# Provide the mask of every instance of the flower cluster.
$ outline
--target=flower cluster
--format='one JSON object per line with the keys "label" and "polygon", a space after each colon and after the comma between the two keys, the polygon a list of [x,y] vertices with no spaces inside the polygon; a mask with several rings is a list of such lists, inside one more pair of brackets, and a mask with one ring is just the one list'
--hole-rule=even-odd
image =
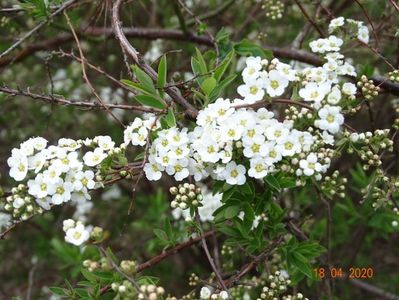
{"label": "flower cluster", "polygon": [[193,184],[184,183],[186,184],[181,184],[176,187],[170,187],[170,193],[175,196],[174,200],[171,203],[171,207],[174,208],[178,207],[184,209],[191,207],[197,208],[196,207],[200,206],[203,198],[201,193],[201,189]]}
{"label": "flower cluster", "polygon": [[369,42],[369,31],[368,27],[364,25],[362,21],[358,21],[351,19],[346,19],[343,17],[339,17],[330,21],[329,28],[329,32],[331,33],[339,31],[341,29],[345,29],[350,32],[351,35],[356,37],[357,39],[366,44]]}
{"label": "flower cluster", "polygon": [[[198,207],[198,212],[201,222],[209,222],[214,220],[213,214],[222,204],[221,199],[222,201],[223,193],[218,193],[214,194],[205,187],[207,186],[201,186],[201,190],[200,192],[202,196],[201,206]],[[191,221],[190,213],[188,209],[183,209],[179,206],[172,211],[172,216],[176,219],[180,219],[182,217],[187,221]]]}
{"label": "flower cluster", "polygon": [[379,86],[375,86],[373,80],[369,80],[365,75],[362,75],[361,80],[357,82],[357,86],[360,88],[363,95],[366,99],[366,100],[370,100],[369,101],[376,97],[379,94],[380,90]]}
{"label": "flower cluster", "polygon": [[[10,157],[7,162],[10,168],[10,176],[19,182],[26,181],[26,185],[21,183],[13,195],[7,198],[8,206],[8,211],[13,211],[14,219],[24,219],[48,209],[52,206],[71,201],[77,206],[77,216],[82,216],[91,208],[89,191],[99,186],[93,169],[97,168],[106,157],[120,150],[119,148],[115,148],[115,144],[109,136],[98,136],[93,139],[80,140],[76,141],[71,139],[63,138],[59,139],[57,146],[53,145],[47,146],[48,141],[41,137],[31,138],[21,144],[19,148],[14,148]],[[90,148],[82,157],[80,153],[83,146]]]}
{"label": "flower cluster", "polygon": [[[330,157],[326,153],[326,147],[334,144],[334,135],[339,133],[344,121],[340,108],[346,103],[354,99],[357,91],[356,85],[341,80],[340,75],[356,76],[355,68],[345,60],[340,51],[344,41],[336,36],[332,35],[324,39],[319,39],[310,43],[311,51],[322,54],[326,62],[322,67],[311,67],[295,70],[289,65],[274,59],[270,62],[259,57],[248,57],[242,75],[244,83],[238,87],[237,91],[243,99],[218,99],[199,112],[196,122],[196,126],[193,130],[174,128],[159,130],[150,148],[148,161],[144,169],[148,180],[160,180],[163,171],[180,181],[190,176],[199,181],[209,176],[217,180],[225,181],[231,185],[240,185],[246,183],[246,176],[258,179],[287,167],[298,176],[314,176],[317,180],[326,172],[330,164]],[[295,120],[278,121],[274,114],[266,109],[252,110],[249,106],[266,97],[277,97],[282,95],[290,83],[298,88],[298,101],[305,101],[310,108],[303,109]],[[142,131],[136,138],[126,139],[136,145],[143,145],[151,127],[136,119],[126,132],[125,136],[131,135],[133,127],[136,131]]]}
{"label": "flower cluster", "polygon": [[284,9],[284,4],[282,1],[278,0],[263,0],[263,3],[261,7],[264,11],[265,10],[266,17],[273,19],[271,20],[281,19],[283,15]]}

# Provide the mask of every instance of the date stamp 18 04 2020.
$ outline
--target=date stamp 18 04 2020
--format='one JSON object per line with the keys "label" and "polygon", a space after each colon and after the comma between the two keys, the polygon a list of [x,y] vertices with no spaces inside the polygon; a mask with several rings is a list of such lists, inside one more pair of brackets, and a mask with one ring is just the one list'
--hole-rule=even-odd
{"label": "date stamp 18 04 2020", "polygon": [[318,279],[330,278],[335,279],[342,279],[346,278],[353,279],[369,279],[373,277],[375,273],[373,267],[351,267],[347,268],[339,267],[333,267],[329,268],[325,267],[321,267],[313,269],[315,274]]}

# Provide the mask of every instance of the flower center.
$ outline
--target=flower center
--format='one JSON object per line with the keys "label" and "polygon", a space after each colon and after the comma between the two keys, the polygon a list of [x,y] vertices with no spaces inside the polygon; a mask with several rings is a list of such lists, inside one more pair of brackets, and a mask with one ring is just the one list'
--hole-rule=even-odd
{"label": "flower center", "polygon": [[279,84],[277,80],[271,80],[271,83],[270,84],[273,89],[277,89],[279,86]]}
{"label": "flower center", "polygon": [[233,169],[230,173],[231,177],[236,178],[238,175],[238,171],[234,169],[234,171]]}
{"label": "flower center", "polygon": [[329,114],[326,119],[328,123],[333,123],[335,119],[333,115]]}

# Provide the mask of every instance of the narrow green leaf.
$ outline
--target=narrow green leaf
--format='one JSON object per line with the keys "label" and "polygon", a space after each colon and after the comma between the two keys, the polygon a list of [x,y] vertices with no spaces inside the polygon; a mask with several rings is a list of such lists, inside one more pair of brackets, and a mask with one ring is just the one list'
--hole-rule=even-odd
{"label": "narrow green leaf", "polygon": [[142,70],[138,67],[137,66],[133,66],[133,69],[136,76],[138,80],[148,93],[155,95],[156,94],[156,90],[152,80],[150,76],[148,75]]}
{"label": "narrow green leaf", "polygon": [[220,82],[217,85],[213,90],[210,95],[209,97],[211,102],[212,102],[218,98],[221,94],[223,90],[225,90],[228,85],[233,82],[237,75],[235,74],[231,74],[233,75],[230,75]]}
{"label": "narrow green leaf", "polygon": [[164,231],[160,229],[154,229],[153,231],[156,236],[161,240],[166,242],[168,241],[168,237],[165,231]]}
{"label": "narrow green leaf", "polygon": [[161,59],[159,64],[158,67],[158,72],[157,85],[160,90],[159,91],[159,92],[162,98],[164,96],[163,87],[165,86],[167,78],[167,62],[165,54]]}
{"label": "narrow green leaf", "polygon": [[199,64],[200,69],[202,74],[206,74],[208,71],[206,63],[203,56],[198,48],[196,48],[196,52],[197,60]]}
{"label": "narrow green leaf", "polygon": [[201,88],[204,93],[209,96],[213,90],[216,86],[217,82],[215,78],[211,77],[209,77],[203,81],[201,85]]}
{"label": "narrow green leaf", "polygon": [[138,91],[145,94],[151,94],[142,84],[138,83],[128,80],[123,79],[121,82],[128,86],[129,86]]}
{"label": "narrow green leaf", "polygon": [[229,66],[235,53],[234,50],[231,50],[225,58],[215,70],[214,77],[217,81],[218,82],[220,81],[223,75]]}
{"label": "narrow green leaf", "polygon": [[167,123],[168,126],[171,127],[177,126],[176,125],[176,120],[172,109],[170,108],[168,111],[168,112],[165,119]]}
{"label": "narrow green leaf", "polygon": [[134,98],[139,102],[145,106],[161,109],[165,108],[165,104],[161,102],[161,100],[151,95],[139,95]]}
{"label": "narrow green leaf", "polygon": [[314,276],[312,269],[310,265],[307,261],[305,257],[299,253],[295,252],[293,252],[291,256],[291,258],[290,262],[301,272],[305,275],[310,278],[313,278]]}

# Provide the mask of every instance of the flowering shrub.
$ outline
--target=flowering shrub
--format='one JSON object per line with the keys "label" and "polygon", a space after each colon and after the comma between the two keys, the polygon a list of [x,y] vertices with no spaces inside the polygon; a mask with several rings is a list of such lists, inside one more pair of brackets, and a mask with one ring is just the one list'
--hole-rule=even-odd
{"label": "flowering shrub", "polygon": [[[36,131],[13,149],[7,161],[12,187],[6,191],[0,190],[0,217],[1,239],[26,223],[36,224],[40,231],[54,225],[54,235],[63,237],[50,240],[52,251],[66,264],[68,279],[65,284],[54,282],[49,290],[37,291],[37,296],[52,293],[54,299],[220,299],[334,299],[334,278],[353,280],[353,284],[379,296],[388,294],[384,290],[358,282],[363,277],[348,275],[360,248],[351,253],[349,262],[333,253],[342,246],[342,239],[332,235],[344,234],[350,242],[349,224],[360,224],[357,229],[363,241],[369,227],[380,230],[384,236],[397,235],[399,216],[397,200],[399,183],[397,175],[389,169],[396,165],[395,140],[399,124],[398,118],[380,128],[375,126],[372,103],[385,93],[399,93],[397,69],[386,72],[387,77],[373,76],[374,69],[358,66],[353,45],[364,47],[393,67],[370,43],[378,42],[374,26],[372,38],[367,23],[343,17],[329,18],[325,34],[306,12],[300,1],[294,1],[309,23],[309,29],[299,32],[291,50],[307,64],[297,64],[291,54],[281,58],[287,49],[268,50],[248,38],[234,43],[224,28],[214,37],[190,9],[195,4],[176,1],[175,9],[182,32],[167,31],[163,34],[204,43],[216,49],[205,51],[196,50],[190,58],[191,67],[184,80],[177,73],[169,83],[171,55],[162,55],[163,42],[157,40],[152,50],[142,57],[126,38],[130,28],[122,28],[120,18],[122,0],[112,3],[111,19],[113,32],[122,49],[125,63],[131,58],[133,64],[119,80],[88,61],[84,55],[87,45],[80,42],[80,35],[67,11],[75,0],[50,4],[29,1],[18,8],[41,19],[41,24],[63,12],[70,39],[75,42],[79,55],[60,51],[52,54],[77,61],[70,71],[58,70],[54,77],[50,71],[49,95],[4,86],[0,91],[6,95],[27,97],[57,104],[104,110],[107,117],[95,121],[95,127],[114,121],[121,126],[82,135],[66,130],[67,135],[37,137]],[[169,268],[162,277],[152,267],[188,248],[193,249],[191,262],[176,260],[172,266],[188,265],[172,274]],[[277,22],[285,17],[286,1],[256,1],[265,17]],[[115,89],[105,86],[98,92],[90,80],[89,69],[103,75],[117,85]],[[202,37],[188,33],[182,12],[191,15]],[[368,109],[371,126],[348,125],[357,117],[364,118],[363,107]],[[74,85],[75,67],[81,67],[87,90]],[[76,97],[95,96],[93,101],[69,100],[57,93],[67,93]],[[306,39],[308,52],[293,49]],[[372,280],[375,268],[371,264],[364,275]],[[19,46],[18,42],[4,51],[0,58]],[[311,25],[319,34],[306,38]],[[94,35],[100,28],[94,27],[86,30]],[[393,157],[392,166],[387,166],[386,157]],[[355,195],[361,195],[361,201],[354,203]],[[90,117],[78,125],[92,122]],[[132,240],[124,236],[134,232]],[[159,68],[152,68],[156,59]],[[134,116],[127,111],[140,112]]]}

